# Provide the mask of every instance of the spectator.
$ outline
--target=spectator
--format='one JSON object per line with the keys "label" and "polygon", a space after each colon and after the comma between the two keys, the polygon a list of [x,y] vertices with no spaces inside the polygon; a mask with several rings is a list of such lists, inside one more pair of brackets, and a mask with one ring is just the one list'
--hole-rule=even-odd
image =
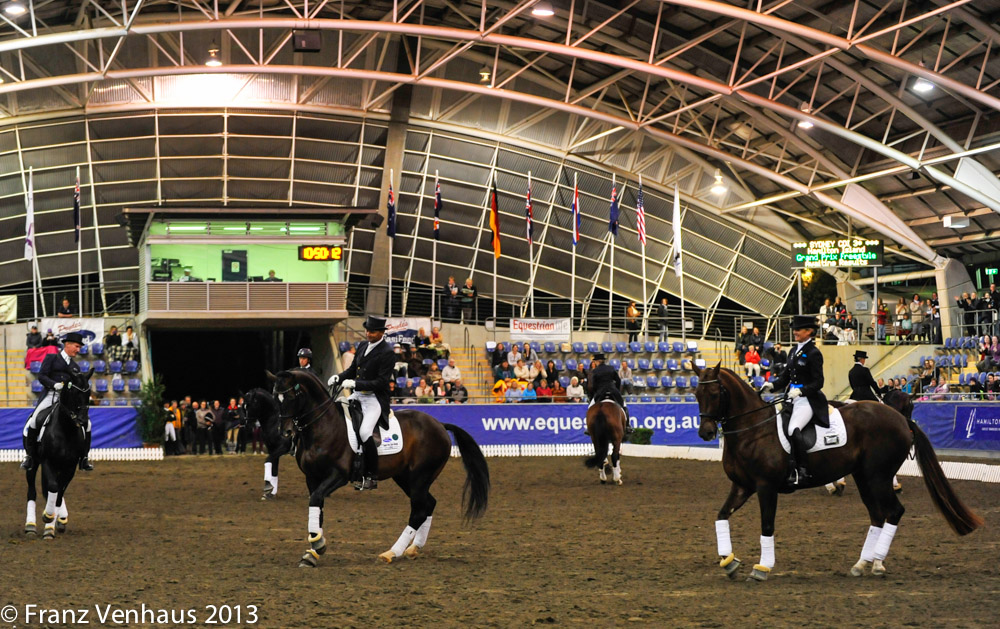
{"label": "spectator", "polygon": [[42,335],[39,333],[37,325],[32,325],[29,332],[26,336],[26,345],[28,349],[42,347],[43,343]]}
{"label": "spectator", "polygon": [[117,326],[112,325],[109,330],[104,339],[105,350],[110,354],[114,352],[110,349],[113,347],[118,347],[122,345],[122,338],[118,331]]}
{"label": "spectator", "polygon": [[433,384],[434,398],[435,403],[440,404],[447,404],[450,400],[450,386],[442,380],[439,380]]}
{"label": "spectator", "polygon": [[949,390],[947,381],[941,380],[932,390],[931,400],[938,401],[944,400],[948,396]]}
{"label": "spectator", "polygon": [[507,403],[518,403],[522,401],[523,391],[518,383],[514,381],[508,381],[505,397]]}
{"label": "spectator", "polygon": [[506,359],[494,369],[494,377],[496,381],[512,379],[514,376],[513,370]]}
{"label": "spectator", "polygon": [[496,381],[492,389],[495,403],[503,403],[505,400],[507,388],[507,380],[500,379]]}
{"label": "spectator", "polygon": [[760,376],[761,371],[760,364],[761,358],[754,344],[749,345],[747,353],[745,355],[745,366],[748,379],[752,382],[753,377]]}
{"label": "spectator", "polygon": [[499,343],[497,343],[491,355],[491,367],[494,368],[501,364],[505,360],[509,360],[508,353],[503,342]]}
{"label": "spectator", "polygon": [[520,380],[526,381],[530,380],[530,370],[525,364],[523,360],[518,360],[514,369],[514,377]]}
{"label": "spectator", "polygon": [[551,397],[553,403],[565,403],[568,401],[566,390],[559,381],[558,379],[554,379],[551,384],[552,398]]}
{"label": "spectator", "polygon": [[342,354],[341,361],[343,369],[341,370],[345,371],[352,365],[355,355],[355,349],[353,345],[349,345],[348,349]]}
{"label": "spectator", "polygon": [[421,378],[418,385],[415,390],[415,392],[417,403],[424,404],[429,404],[434,402],[434,392],[432,387],[428,384],[426,379]]}
{"label": "spectator", "polygon": [[876,342],[882,342],[885,338],[886,326],[888,318],[888,311],[882,299],[879,299],[876,311]]}
{"label": "spectator", "polygon": [[465,284],[460,290],[460,301],[463,313],[463,319],[468,323],[470,322],[475,323],[477,319],[474,312],[478,292],[471,277],[466,279]]}
{"label": "spectator", "polygon": [[537,402],[537,394],[535,390],[533,382],[529,381],[526,386],[522,393],[522,397],[521,402],[528,403],[533,403]]}
{"label": "spectator", "polygon": [[763,335],[757,326],[753,326],[749,341],[748,346],[752,344],[759,350],[763,346],[765,339]]}
{"label": "spectator", "polygon": [[438,367],[437,362],[432,362],[428,367],[427,371],[424,377],[427,382],[431,384],[435,384],[442,379],[442,373]]}
{"label": "spectator", "polygon": [[76,314],[70,303],[70,300],[64,296],[61,306],[57,310],[57,317],[62,318],[71,318],[76,316]]}
{"label": "spectator", "polygon": [[463,404],[467,402],[469,396],[467,388],[462,384],[462,380],[459,378],[452,382],[451,385],[450,398],[452,403]]}
{"label": "spectator", "polygon": [[858,339],[859,325],[857,320],[853,317],[852,313],[848,312],[841,326],[845,340],[849,343],[857,343]]}
{"label": "spectator", "polygon": [[664,342],[668,340],[668,301],[666,297],[663,297],[660,304],[657,307],[657,317],[659,329],[659,341]]}
{"label": "spectator", "polygon": [[239,432],[241,420],[236,398],[230,398],[229,403],[224,412],[224,424],[227,431],[227,441],[231,446],[231,451],[234,452],[238,451]]}
{"label": "spectator", "polygon": [[788,357],[780,342],[776,342],[770,350],[771,372],[771,380],[777,377],[784,371],[787,366]]}
{"label": "spectator", "polygon": [[282,282],[282,280],[276,277],[276,273],[273,269],[268,271],[268,276],[262,281],[269,282]]}
{"label": "spectator", "polygon": [[531,365],[538,360],[538,356],[535,350],[531,348],[530,342],[523,342],[521,349],[522,356],[526,364]]}
{"label": "spectator", "polygon": [[588,375],[585,370],[582,362],[577,363],[577,369],[571,374],[576,377],[580,386],[586,390],[588,381]]}
{"label": "spectator", "polygon": [[179,278],[178,281],[183,282],[191,282],[198,281],[197,278],[193,277],[190,269],[184,269],[182,277]]}
{"label": "spectator", "polygon": [[390,400],[392,404],[401,404],[402,400],[401,389],[397,387],[396,380],[390,380],[389,385],[389,394]]}
{"label": "spectator", "polygon": [[961,334],[965,336],[974,336],[978,335],[975,331],[975,320],[974,305],[973,301],[975,293],[971,295],[967,292],[963,292],[962,297],[956,296],[955,298],[957,307],[964,311],[962,318],[963,323]]}
{"label": "spectator", "polygon": [[510,365],[516,365],[518,361],[522,360],[524,357],[520,350],[520,348],[515,342],[511,348],[507,355],[507,359]]}
{"label": "spectator", "polygon": [[449,359],[448,364],[444,369],[442,373],[442,377],[445,382],[452,383],[461,379],[461,374],[460,370],[456,365],[454,359]]}
{"label": "spectator", "polygon": [[742,325],[741,330],[737,338],[735,348],[738,359],[738,363],[742,366],[745,362],[745,354],[751,342],[751,334],[746,325]]}
{"label": "spectator", "polygon": [[984,398],[985,387],[980,382],[978,377],[970,378],[969,389],[970,398],[974,400],[979,400]]}
{"label": "spectator", "polygon": [[454,276],[449,276],[448,280],[442,290],[442,311],[444,320],[450,322],[457,322],[459,318],[460,299],[459,292],[459,287],[456,282]]}
{"label": "spectator", "polygon": [[421,327],[414,339],[414,344],[422,358],[436,358],[437,353],[431,346],[431,342],[430,337],[426,334],[425,329]]}
{"label": "spectator", "polygon": [[942,344],[942,335],[940,313],[940,305],[937,293],[933,292],[929,302],[932,314],[931,319],[931,324],[932,342],[936,344]]}
{"label": "spectator", "polygon": [[210,422],[211,438],[211,442],[210,447],[214,449],[214,453],[218,455],[224,454],[227,428],[227,424],[224,412],[219,400],[214,400],[211,409],[211,418]]}
{"label": "spectator", "polygon": [[879,378],[877,381],[877,393],[880,398],[884,398],[885,395],[889,390],[885,383],[884,378]]}
{"label": "spectator", "polygon": [[559,373],[557,369],[553,360],[548,360],[545,367],[546,377],[548,380],[553,381],[558,379]]}
{"label": "spectator", "polygon": [[913,327],[912,321],[908,312],[903,314],[903,319],[901,323],[901,336],[908,339],[912,337]]}
{"label": "spectator", "polygon": [[574,376],[570,379],[570,386],[566,388],[565,394],[570,402],[582,402],[584,399],[584,388],[580,383],[578,377]]}
{"label": "spectator", "polygon": [[411,379],[406,379],[404,386],[399,388],[399,399],[402,404],[412,404],[416,403],[415,387],[414,386],[415,380]]}
{"label": "spectator", "polygon": [[547,378],[547,373],[540,360],[535,360],[533,364],[529,368],[529,379],[537,388],[538,382],[542,379]]}
{"label": "spectator", "polygon": [[924,319],[924,308],[921,303],[919,294],[914,294],[911,302],[909,303],[908,308],[913,328],[913,337],[915,342],[920,342],[925,340]]}
{"label": "spectator", "polygon": [[440,358],[448,358],[450,354],[450,348],[449,344],[445,342],[439,328],[435,326],[432,330],[430,338],[430,347],[436,352],[436,356]]}
{"label": "spectator", "polygon": [[641,317],[641,313],[637,307],[635,301],[630,301],[626,309],[626,329],[628,332],[628,342],[630,343],[636,341],[641,327],[640,319]]}
{"label": "spectator", "polygon": [[205,454],[207,449],[208,454],[212,454],[212,449],[210,441],[210,418],[211,414],[205,402],[193,402],[191,407],[196,420],[196,442],[198,455]]}
{"label": "spectator", "polygon": [[633,381],[633,372],[626,360],[622,360],[618,373],[621,381],[621,393],[624,395],[631,395],[635,393]]}
{"label": "spectator", "polygon": [[421,358],[418,354],[417,348],[411,346],[410,353],[407,363],[408,363],[408,376],[411,378],[417,378],[421,377],[425,374],[426,369]]}
{"label": "spectator", "polygon": [[394,361],[393,374],[395,378],[403,377],[407,377],[409,370],[409,364],[404,353],[402,347],[399,343],[393,345]]}
{"label": "spectator", "polygon": [[846,314],[847,310],[846,305],[842,301],[841,297],[837,296],[834,301],[833,308],[834,312],[840,314]]}
{"label": "spectator", "polygon": [[43,341],[43,346],[50,346],[59,347],[60,345],[58,340],[55,336],[52,330],[48,330],[45,338]]}
{"label": "spectator", "polygon": [[537,402],[542,403],[547,403],[552,401],[552,389],[549,387],[548,382],[545,378],[541,378],[538,386],[535,390]]}

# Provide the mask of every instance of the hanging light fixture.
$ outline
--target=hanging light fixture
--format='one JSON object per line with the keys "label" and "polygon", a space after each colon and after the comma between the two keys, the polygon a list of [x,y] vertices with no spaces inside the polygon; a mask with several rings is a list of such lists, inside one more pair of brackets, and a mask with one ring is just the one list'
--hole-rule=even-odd
{"label": "hanging light fixture", "polygon": [[25,14],[27,11],[25,4],[19,0],[13,0],[13,1],[6,3],[3,8],[4,13],[11,16],[19,16]]}
{"label": "hanging light fixture", "polygon": [[554,15],[554,11],[550,3],[546,1],[539,1],[533,6],[531,13],[537,17],[550,17]]}
{"label": "hanging light fixture", "polygon": [[[922,77],[917,77],[913,84],[912,88],[915,92],[922,93],[927,93],[933,91],[935,87],[933,83]],[[924,68],[925,64],[922,60],[919,64],[919,68]]]}
{"label": "hanging light fixture", "polygon": [[488,86],[491,82],[491,74],[492,72],[490,67],[484,65],[479,71],[480,79],[480,83]]}
{"label": "hanging light fixture", "polygon": [[205,65],[209,67],[218,67],[222,65],[221,59],[219,55],[220,50],[214,41],[208,51],[209,55],[207,61],[206,59]]}
{"label": "hanging light fixture", "polygon": [[716,195],[721,195],[726,193],[728,189],[726,185],[724,184],[720,169],[716,169],[714,177],[715,181],[714,185],[711,187],[710,192]]}
{"label": "hanging light fixture", "polygon": [[[813,128],[814,124],[812,121],[805,119],[799,120],[797,124],[799,128],[805,129],[807,130]],[[810,109],[807,103],[803,102],[799,109],[806,114],[810,114]]]}

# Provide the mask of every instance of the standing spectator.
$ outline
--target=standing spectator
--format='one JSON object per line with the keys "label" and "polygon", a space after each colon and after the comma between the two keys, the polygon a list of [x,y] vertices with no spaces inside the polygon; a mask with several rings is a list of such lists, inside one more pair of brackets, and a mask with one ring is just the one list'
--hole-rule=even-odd
{"label": "standing spectator", "polygon": [[834,312],[838,314],[842,313],[846,315],[847,309],[846,305],[843,302],[840,296],[836,296],[833,306]]}
{"label": "standing spectator", "polygon": [[548,385],[548,381],[543,377],[539,382],[539,383],[535,391],[538,403],[546,403],[551,402],[552,390]]}
{"label": "standing spectator", "polygon": [[748,346],[748,350],[745,355],[745,367],[748,380],[752,383],[753,377],[760,375],[760,362],[761,358],[754,345],[752,344]]}
{"label": "standing spectator", "polygon": [[824,300],[824,304],[820,307],[818,323],[821,327],[825,323],[829,323],[829,320],[835,316],[835,311],[829,298]]}
{"label": "standing spectator", "polygon": [[737,354],[738,362],[741,366],[745,363],[745,355],[752,340],[752,336],[746,325],[742,325],[741,329],[736,341],[735,350]]}
{"label": "standing spectator", "polygon": [[469,396],[467,388],[462,383],[462,379],[458,379],[451,383],[450,399],[452,403],[463,404],[467,402]]}
{"label": "standing spectator", "polygon": [[460,300],[463,312],[463,318],[466,323],[475,323],[477,319],[474,311],[478,294],[477,289],[471,277],[465,279],[465,284],[460,290],[461,296]]}
{"label": "standing spectator", "polygon": [[347,371],[353,363],[355,356],[355,348],[353,345],[349,345],[347,350],[342,353],[341,359],[341,363],[343,367],[342,371]]}
{"label": "standing spectator", "polygon": [[211,454],[210,436],[209,433],[210,424],[209,420],[210,412],[208,408],[204,408],[203,405],[207,405],[207,403],[192,402],[191,408],[196,420],[196,443],[198,456],[207,452]]}
{"label": "standing spectator", "polygon": [[933,343],[938,344],[942,344],[942,336],[940,312],[940,304],[937,293],[933,292],[929,301],[932,311],[931,323],[932,327]]}
{"label": "standing spectator", "polygon": [[920,342],[924,340],[924,309],[921,303],[919,294],[914,294],[912,300],[908,306],[913,328],[913,335],[915,342]]}
{"label": "standing spectator", "polygon": [[786,368],[788,359],[787,352],[783,350],[781,342],[776,342],[770,351],[771,371],[771,379],[776,378],[782,374]]}
{"label": "standing spectator", "polygon": [[442,295],[441,299],[442,305],[442,318],[446,321],[451,322],[455,322],[459,320],[459,312],[460,304],[459,287],[456,282],[454,276],[449,276],[448,280],[442,289]]}
{"label": "standing spectator", "polygon": [[660,304],[657,307],[657,314],[659,329],[659,341],[664,342],[668,340],[668,301],[666,297],[663,297]]}
{"label": "standing spectator", "polygon": [[635,391],[633,381],[633,372],[626,360],[622,360],[618,373],[621,383],[621,393],[624,395],[632,395]]}
{"label": "standing spectator", "polygon": [[762,348],[765,340],[764,335],[760,331],[758,326],[754,326],[749,340],[748,347],[752,344],[758,349]]}
{"label": "standing spectator", "polygon": [[57,310],[57,317],[62,318],[71,318],[76,316],[76,312],[72,307],[68,298],[64,297],[61,305]]}
{"label": "standing spectator", "polygon": [[226,437],[228,426],[224,408],[222,408],[219,400],[214,400],[211,410],[212,417],[211,424],[211,435],[212,443],[215,455],[224,455],[226,448]]}
{"label": "standing spectator", "polygon": [[570,386],[566,388],[565,392],[569,402],[582,402],[584,398],[584,388],[580,383],[579,379],[574,375],[570,380]]}
{"label": "standing spectator", "polygon": [[43,339],[38,329],[37,325],[32,325],[29,332],[26,336],[26,347],[30,349],[42,347],[43,343]]}
{"label": "standing spectator", "polygon": [[444,369],[442,373],[443,382],[452,383],[461,379],[461,371],[456,365],[454,359],[449,359],[448,365]]}
{"label": "standing spectator", "polygon": [[641,327],[640,322],[641,313],[637,307],[635,301],[630,301],[626,311],[626,329],[628,332],[628,343],[637,341],[638,333]]}
{"label": "standing spectator", "polygon": [[901,340],[904,316],[908,314],[908,308],[905,303],[903,297],[899,297],[895,309],[895,324],[896,328],[897,342]]}
{"label": "standing spectator", "polygon": [[496,343],[496,345],[491,355],[491,367],[494,368],[501,364],[505,360],[509,360],[508,353],[503,342]]}
{"label": "standing spectator", "polygon": [[886,326],[888,318],[888,311],[882,299],[879,299],[876,311],[876,342],[881,343],[885,338]]}
{"label": "standing spectator", "polygon": [[245,406],[245,401],[243,397],[240,397],[237,402],[236,419],[238,428],[237,437],[237,443],[236,452],[241,455],[246,454],[246,445],[249,440],[251,430],[248,423]]}
{"label": "standing spectator", "polygon": [[223,414],[224,418],[224,422],[227,432],[227,444],[231,449],[232,452],[236,452],[238,447],[239,430],[241,422],[239,409],[236,398],[230,398],[229,403]]}
{"label": "standing spectator", "polygon": [[448,343],[446,343],[439,328],[435,326],[432,330],[430,338],[430,348],[434,350],[438,358],[448,358],[450,354],[450,347]]}
{"label": "standing spectator", "polygon": [[164,456],[180,454],[177,445],[177,436],[174,424],[174,416],[171,410],[170,402],[165,401],[163,405],[164,429]]}

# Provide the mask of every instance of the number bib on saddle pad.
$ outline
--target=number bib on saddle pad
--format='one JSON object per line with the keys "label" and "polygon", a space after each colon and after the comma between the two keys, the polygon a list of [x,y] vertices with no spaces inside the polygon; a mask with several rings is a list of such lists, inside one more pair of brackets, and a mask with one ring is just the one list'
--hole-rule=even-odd
{"label": "number bib on saddle pad", "polygon": [[[815,423],[810,422],[802,433],[804,438],[808,453],[836,448],[846,445],[846,428],[842,417],[838,409],[828,406],[830,428],[817,427]],[[779,414],[778,418],[779,428],[779,440],[786,453],[790,453],[791,449],[787,435],[787,425]]]}
{"label": "number bib on saddle pad", "polygon": [[[378,444],[378,456],[384,456],[396,454],[402,451],[403,445],[402,432],[398,420],[391,410],[388,417],[389,428],[385,429],[378,425],[375,427],[374,436]],[[345,412],[345,419],[351,448],[356,452],[361,452],[361,447],[358,441],[358,437],[350,419]]]}

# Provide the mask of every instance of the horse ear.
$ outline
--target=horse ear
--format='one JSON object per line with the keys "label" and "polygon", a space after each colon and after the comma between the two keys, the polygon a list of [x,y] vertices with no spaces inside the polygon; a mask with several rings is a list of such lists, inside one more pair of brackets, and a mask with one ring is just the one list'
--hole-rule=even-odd
{"label": "horse ear", "polygon": [[717,374],[720,372],[721,368],[721,358],[714,369],[715,374]]}
{"label": "horse ear", "polygon": [[268,382],[273,384],[276,380],[276,376],[268,370],[265,370],[265,375]]}

